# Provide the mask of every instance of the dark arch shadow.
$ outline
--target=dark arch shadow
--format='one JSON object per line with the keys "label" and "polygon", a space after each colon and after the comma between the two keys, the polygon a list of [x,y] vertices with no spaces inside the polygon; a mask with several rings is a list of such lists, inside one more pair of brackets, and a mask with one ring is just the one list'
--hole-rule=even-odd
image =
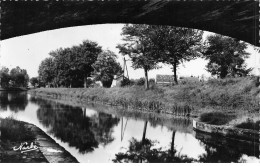
{"label": "dark arch shadow", "polygon": [[144,24],[167,25],[191,28],[205,30],[217,33],[239,39],[257,46],[259,46],[259,2],[254,0],[228,1],[198,1],[191,0],[181,1],[171,0],[167,1],[163,0],[137,1],[128,0],[92,1],[82,0],[84,1],[72,1],[68,0],[58,1],[26,1],[19,0],[18,2],[14,1],[3,1],[1,4],[2,9],[1,14],[1,39],[3,40],[18,36],[24,35],[61,28],[85,25],[111,23],[125,23]]}

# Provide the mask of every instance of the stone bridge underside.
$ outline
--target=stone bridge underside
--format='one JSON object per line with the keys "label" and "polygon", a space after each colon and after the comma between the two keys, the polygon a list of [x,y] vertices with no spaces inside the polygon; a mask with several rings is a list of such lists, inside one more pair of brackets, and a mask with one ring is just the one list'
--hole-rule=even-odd
{"label": "stone bridge underside", "polygon": [[131,0],[89,1],[71,1],[67,0],[61,1],[30,1],[24,2],[18,1],[2,1],[1,22],[1,38],[2,40],[18,36],[49,30],[67,27],[84,25],[110,23],[130,23],[145,24],[168,25],[192,28],[210,31],[242,40],[257,46],[259,46],[259,2],[254,0],[228,0],[224,1],[208,0],[198,1],[190,0],[183,1],[173,0],[154,0],[146,1],[142,0],[136,1]]}

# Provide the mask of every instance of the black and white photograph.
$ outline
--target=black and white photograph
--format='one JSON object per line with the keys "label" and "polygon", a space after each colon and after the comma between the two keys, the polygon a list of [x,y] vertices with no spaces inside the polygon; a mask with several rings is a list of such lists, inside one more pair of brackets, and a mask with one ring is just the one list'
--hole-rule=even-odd
{"label": "black and white photograph", "polygon": [[112,163],[196,163],[260,163],[260,0],[0,0],[0,163]]}

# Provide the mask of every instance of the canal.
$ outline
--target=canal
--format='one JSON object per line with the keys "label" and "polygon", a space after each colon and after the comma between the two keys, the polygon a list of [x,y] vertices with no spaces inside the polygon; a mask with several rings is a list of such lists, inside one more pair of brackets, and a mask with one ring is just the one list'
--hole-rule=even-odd
{"label": "canal", "polygon": [[82,105],[78,106],[59,102],[55,100],[45,99],[31,95],[26,92],[0,92],[0,118],[12,117],[15,119],[31,123],[40,128],[75,157],[80,162],[92,162],[90,163],[101,162],[260,162],[259,155],[259,144],[209,135],[204,133],[199,133],[192,130],[192,123],[190,119],[172,117],[169,115],[157,115],[149,113],[129,112],[122,110],[116,110],[116,108],[94,104]]}

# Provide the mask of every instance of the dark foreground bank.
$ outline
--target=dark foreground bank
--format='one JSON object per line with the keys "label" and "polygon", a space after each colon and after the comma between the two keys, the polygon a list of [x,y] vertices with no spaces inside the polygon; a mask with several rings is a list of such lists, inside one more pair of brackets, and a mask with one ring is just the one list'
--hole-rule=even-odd
{"label": "dark foreground bank", "polygon": [[28,88],[20,87],[11,87],[1,88],[0,86],[0,91],[25,91],[30,90]]}
{"label": "dark foreground bank", "polygon": [[0,143],[0,162],[5,163],[48,163],[46,162],[55,163],[61,162],[64,163],[74,163],[78,162],[74,157],[45,133],[40,129],[34,125],[27,123],[15,120],[11,118],[4,119],[0,119],[1,142]]}

